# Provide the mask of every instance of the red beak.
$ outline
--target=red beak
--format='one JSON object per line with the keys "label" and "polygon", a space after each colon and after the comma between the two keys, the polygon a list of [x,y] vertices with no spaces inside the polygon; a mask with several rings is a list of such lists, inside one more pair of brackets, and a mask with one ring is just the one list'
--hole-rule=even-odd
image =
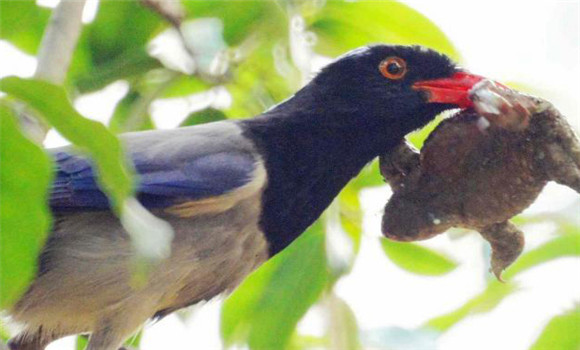
{"label": "red beak", "polygon": [[413,89],[427,92],[428,96],[428,102],[435,103],[454,104],[461,108],[473,107],[473,103],[469,97],[469,93],[475,84],[487,78],[468,73],[463,71],[459,71],[452,75],[451,77],[431,80],[419,81],[412,85]]}

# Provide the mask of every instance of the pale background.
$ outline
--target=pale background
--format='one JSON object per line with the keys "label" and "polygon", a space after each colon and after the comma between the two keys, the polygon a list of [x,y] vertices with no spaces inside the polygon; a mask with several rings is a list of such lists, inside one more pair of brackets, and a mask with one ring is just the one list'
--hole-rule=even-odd
{"label": "pale background", "polygon": [[[462,55],[464,66],[472,72],[503,82],[514,82],[532,89],[533,93],[552,101],[569,119],[576,129],[580,131],[580,1],[442,1],[412,0],[405,2],[431,19],[446,33]],[[353,271],[338,283],[336,293],[346,300],[354,310],[361,330],[383,327],[417,328],[431,318],[456,309],[485,287],[487,262],[485,245],[477,234],[455,239],[443,235],[426,242],[426,246],[435,247],[460,262],[460,267],[444,277],[425,278],[404,272],[391,263],[382,252],[376,238],[380,235],[380,218],[390,190],[386,187],[363,192],[362,199],[365,210],[364,234],[360,253]],[[510,296],[490,313],[473,316],[451,329],[438,339],[426,339],[421,343],[393,343],[393,349],[527,349],[552,317],[571,308],[580,301],[580,259],[564,258],[524,272],[516,277],[522,290]],[[142,345],[142,350],[165,349],[219,349],[219,301],[213,301],[196,308],[185,324],[175,316],[170,316],[158,323],[147,326]],[[117,82],[98,93],[78,99],[75,106],[87,117],[106,122],[111,115],[116,102],[128,91],[125,83]],[[580,203],[578,195],[571,190],[557,185],[550,185],[528,212],[565,211],[580,221]],[[175,127],[193,106],[203,103],[206,95],[192,100],[178,99],[155,103],[152,107],[153,118],[159,128]],[[6,42],[0,40],[0,77],[8,75],[31,76],[34,71],[35,59],[18,51]],[[555,228],[548,223],[526,227],[527,250],[551,238]],[[324,320],[314,308],[300,324],[300,332],[315,334],[321,332]],[[75,339],[67,338],[50,346],[48,350],[71,349]],[[47,148],[62,145],[64,141],[56,133],[50,133],[46,143]],[[97,3],[89,0],[84,20],[90,21]],[[227,93],[223,92],[219,102],[228,104]],[[55,1],[45,0],[40,3],[54,7]]]}

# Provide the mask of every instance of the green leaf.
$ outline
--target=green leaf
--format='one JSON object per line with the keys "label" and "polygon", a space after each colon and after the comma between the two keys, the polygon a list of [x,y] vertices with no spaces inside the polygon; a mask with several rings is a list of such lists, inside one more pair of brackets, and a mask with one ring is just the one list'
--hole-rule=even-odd
{"label": "green leaf", "polygon": [[225,85],[232,96],[232,105],[226,112],[230,118],[245,118],[254,116],[261,113],[268,108],[277,103],[287,98],[295,91],[295,88],[290,80],[276,73],[273,52],[274,42],[268,42],[263,44],[258,48],[237,67],[233,73],[233,77],[231,82]]}
{"label": "green leaf", "polygon": [[161,63],[147,54],[146,45],[153,36],[169,25],[154,12],[143,6],[137,0],[123,1],[101,0],[99,4],[99,8],[94,21],[84,27],[75,52],[69,76],[71,81],[81,93],[96,91],[117,80],[133,77],[144,73],[150,70],[161,67]]}
{"label": "green leaf", "polygon": [[191,16],[196,18],[209,17],[216,17],[222,20],[224,25],[224,38],[228,44],[233,45],[239,44],[251,34],[254,33],[264,37],[283,37],[286,33],[286,17],[284,11],[273,1],[263,1],[257,0],[241,1],[219,0],[208,0],[206,1],[185,1],[184,4]]}
{"label": "green leaf", "polygon": [[[142,330],[135,335],[125,341],[124,345],[126,348],[133,349],[139,349],[140,344],[143,332]],[[88,345],[89,341],[89,337],[85,335],[79,335],[76,338],[75,350],[85,350]]]}
{"label": "green leaf", "polygon": [[12,77],[0,80],[0,89],[16,98],[23,100],[31,107],[35,109],[66,138],[86,153],[90,154],[98,170],[100,183],[112,199],[113,206],[120,210],[119,206],[133,193],[133,183],[131,177],[131,172],[125,164],[125,159],[119,141],[103,124],[84,118],[72,106],[64,90],[58,86],[42,81]]}
{"label": "green leaf", "polygon": [[166,89],[164,91],[161,95],[162,98],[181,97],[186,96],[204,91],[209,89],[211,85],[195,76],[181,75]]}
{"label": "green leaf", "polygon": [[357,253],[359,249],[362,231],[362,222],[363,214],[359,198],[359,190],[350,184],[342,190],[338,197],[339,205],[339,217],[343,230],[347,233],[354,243],[354,252]]}
{"label": "green leaf", "polygon": [[562,257],[567,257],[580,256],[580,231],[576,227],[576,232],[564,234],[544,244],[537,248],[530,251],[518,258],[512,266],[506,270],[503,276],[506,280],[511,278],[522,272],[540,264]]}
{"label": "green leaf", "polygon": [[87,347],[88,343],[88,336],[84,335],[79,335],[76,338],[75,350],[83,350]]}
{"label": "green leaf", "polygon": [[327,348],[338,350],[355,350],[361,348],[359,337],[357,321],[354,313],[348,304],[343,300],[335,295],[331,294],[328,301],[330,314],[329,321],[328,337],[330,340],[330,346]]}
{"label": "green leaf", "polygon": [[453,326],[468,316],[477,313],[489,312],[502,302],[505,297],[517,290],[517,286],[512,283],[501,283],[495,280],[490,282],[484,291],[475,297],[471,299],[461,307],[447,314],[435,318],[429,321],[426,326],[441,332],[445,332]]}
{"label": "green leaf", "polygon": [[427,46],[446,54],[455,59],[459,59],[459,54],[450,41],[436,25],[423,15],[404,4],[394,1],[330,1],[315,15],[306,19],[310,23],[310,27],[318,36],[317,52],[333,56],[358,47],[372,43],[405,44],[419,44]]}
{"label": "green leaf", "polygon": [[567,350],[576,350],[580,349],[580,307],[577,306],[576,308],[559,316],[553,318],[544,329],[540,336],[530,349],[531,350],[546,350],[550,349]]}
{"label": "green leaf", "polygon": [[393,241],[388,239],[381,238],[381,243],[384,251],[391,261],[401,268],[410,272],[422,275],[433,276],[437,276],[445,274],[451,271],[457,267],[457,263],[442,254],[429,249],[414,243]]}
{"label": "green leaf", "polygon": [[210,17],[221,19],[224,26],[223,38],[230,45],[237,45],[244,44],[243,55],[247,55],[232,69],[232,77],[225,86],[232,95],[233,104],[225,113],[231,118],[247,118],[261,113],[266,109],[288,97],[296,88],[289,79],[278,74],[274,62],[273,52],[275,45],[287,37],[288,19],[284,8],[272,1],[234,1],[212,0],[210,1],[188,1],[184,3],[191,15],[197,18]]}
{"label": "green leaf", "polygon": [[360,189],[368,187],[373,187],[385,185],[385,181],[382,176],[379,169],[379,163],[377,158],[373,162],[366,166],[352,182],[353,186],[360,190]]}
{"label": "green leaf", "polygon": [[134,90],[130,90],[118,103],[110,120],[109,124],[109,128],[112,132],[117,133],[132,131],[140,131],[154,129],[154,125],[148,110],[149,104],[143,102],[143,98],[141,94]]}
{"label": "green leaf", "polygon": [[132,349],[139,349],[141,342],[143,334],[143,329],[136,334],[131,337],[125,341],[124,345]]}
{"label": "green leaf", "polygon": [[222,311],[222,320],[221,329],[223,338],[226,344],[241,343],[247,343],[251,349],[285,349],[293,333],[297,323],[306,312],[318,299],[326,287],[329,277],[326,265],[324,228],[321,223],[317,222],[290,246],[264,264],[261,268],[252,273],[225,302]]}
{"label": "green leaf", "polygon": [[66,138],[82,151],[90,156],[98,173],[97,180],[100,186],[109,197],[112,209],[120,216],[121,223],[131,238],[136,253],[135,260],[139,263],[135,265],[137,273],[134,274],[135,280],[144,280],[145,273],[140,273],[147,264],[143,262],[157,262],[170,254],[170,247],[173,236],[173,230],[169,224],[157,218],[150,213],[133,197],[133,185],[130,168],[126,165],[120,142],[103,124],[83,118],[73,107],[68,99],[64,89],[55,85],[42,81],[11,77],[0,80],[0,89],[16,98],[23,100],[31,107],[35,109]]}
{"label": "green leaf", "polygon": [[139,1],[127,1],[105,0],[100,2],[99,9],[94,21],[88,25],[81,38],[81,41],[87,40],[91,52],[94,65],[98,66],[102,64],[107,63],[120,56],[135,49],[143,49],[155,33],[160,31],[169,25],[164,20],[155,13],[141,5]]}
{"label": "green leaf", "polygon": [[0,238],[0,309],[10,308],[26,290],[29,284],[36,274],[37,258],[42,248],[51,224],[51,220],[47,206],[47,189],[51,182],[51,161],[38,146],[23,136],[19,130],[15,115],[5,106],[0,103]]}
{"label": "green leaf", "polygon": [[[517,285],[513,283],[501,283],[495,280],[491,280],[483,292],[473,298],[459,308],[445,315],[430,320],[426,325],[440,331],[445,331],[471,314],[490,311],[494,308],[509,295],[517,290]],[[576,256],[580,256],[580,234],[576,233],[569,233],[558,237],[522,255],[503,275],[504,279],[509,280],[513,278],[518,274],[540,264],[562,257]]]}
{"label": "green leaf", "polygon": [[206,108],[206,109],[190,114],[179,126],[190,126],[212,122],[216,121],[225,120],[226,116],[222,111],[212,108]]}
{"label": "green leaf", "polygon": [[285,350],[294,350],[317,349],[329,349],[329,341],[327,337],[321,337],[309,335],[305,335],[294,333],[292,337],[290,342]]}
{"label": "green leaf", "polygon": [[444,118],[440,116],[435,119],[422,128],[407,135],[406,139],[414,146],[418,149],[421,149],[429,136],[444,119]]}
{"label": "green leaf", "polygon": [[35,54],[38,48],[40,43],[51,12],[50,10],[36,5],[36,1],[32,0],[2,0],[0,3],[0,39],[4,39],[9,41],[18,48],[29,54]]}
{"label": "green leaf", "polygon": [[[154,69],[163,67],[158,60],[148,55],[144,47],[142,48],[130,49],[107,62],[103,62],[95,67],[92,62],[86,63],[90,68],[87,72],[80,69],[73,73],[72,82],[80,93],[86,93],[99,90],[111,83],[121,79],[126,79],[139,76]],[[75,53],[75,58],[81,54]],[[82,52],[83,50],[76,50]]]}
{"label": "green leaf", "polygon": [[7,342],[11,337],[10,332],[7,330],[5,325],[2,319],[0,319],[0,349],[1,347],[2,342]]}

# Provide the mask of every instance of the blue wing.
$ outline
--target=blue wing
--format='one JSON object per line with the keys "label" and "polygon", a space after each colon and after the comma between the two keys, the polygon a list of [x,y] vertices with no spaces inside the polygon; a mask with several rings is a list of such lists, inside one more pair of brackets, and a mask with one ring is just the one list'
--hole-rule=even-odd
{"label": "blue wing", "polygon": [[[133,153],[131,157],[138,176],[137,195],[142,204],[150,208],[167,207],[188,201],[202,199],[227,193],[249,183],[252,179],[256,165],[256,160],[252,154],[243,151],[227,150],[205,154],[195,154],[191,157],[162,157],[151,157],[146,151]],[[90,160],[84,157],[73,154],[69,151],[59,151],[53,155],[57,165],[57,170],[50,199],[50,204],[54,212],[109,208],[109,201],[97,185],[96,173]]]}

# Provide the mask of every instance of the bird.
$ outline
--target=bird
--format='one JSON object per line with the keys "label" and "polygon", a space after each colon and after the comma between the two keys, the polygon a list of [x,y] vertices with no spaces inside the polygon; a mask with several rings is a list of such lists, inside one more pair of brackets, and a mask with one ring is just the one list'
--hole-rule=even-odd
{"label": "bird", "polygon": [[373,159],[397,146],[406,134],[423,126],[445,110],[470,107],[469,90],[484,78],[464,70],[444,54],[421,46],[375,44],[359,48],[342,55],[326,66],[307,84],[291,97],[254,118],[222,121],[175,129],[133,132],[120,135],[125,151],[137,174],[137,199],[155,215],[169,223],[174,231],[170,256],[151,269],[144,285],[139,288],[132,287],[130,263],[135,254],[130,239],[112,210],[110,202],[100,188],[91,159],[69,147],[49,150],[57,166],[49,202],[54,221],[48,239],[38,259],[38,271],[29,288],[9,311],[11,318],[25,326],[9,343],[10,350],[43,349],[54,340],[72,334],[90,334],[88,350],[116,350],[149,319],[163,317],[177,310],[232,290],[252,271],[288,246],[316,220],[345,186]]}

